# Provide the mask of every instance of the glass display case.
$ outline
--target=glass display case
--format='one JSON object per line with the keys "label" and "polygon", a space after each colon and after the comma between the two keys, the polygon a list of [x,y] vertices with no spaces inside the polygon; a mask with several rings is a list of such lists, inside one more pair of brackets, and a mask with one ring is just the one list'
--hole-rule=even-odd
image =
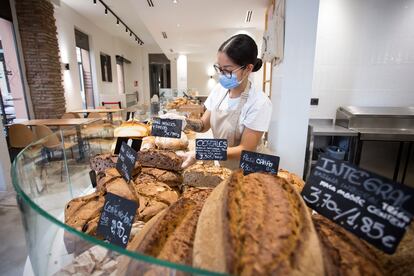
{"label": "glass display case", "polygon": [[19,153],[12,166],[12,178],[22,216],[29,253],[26,269],[30,267],[35,275],[72,275],[76,273],[80,275],[125,275],[127,267],[132,264],[138,268],[137,275],[147,274],[156,275],[218,275],[214,273],[179,264],[169,262],[127,250],[76,230],[65,224],[65,206],[71,199],[92,193],[94,189],[91,184],[89,173],[90,169],[89,158],[94,155],[111,151],[114,147],[115,139],[113,135],[114,126],[109,124],[96,124],[82,127],[81,136],[72,128],[58,129],[53,133],[32,144]]}

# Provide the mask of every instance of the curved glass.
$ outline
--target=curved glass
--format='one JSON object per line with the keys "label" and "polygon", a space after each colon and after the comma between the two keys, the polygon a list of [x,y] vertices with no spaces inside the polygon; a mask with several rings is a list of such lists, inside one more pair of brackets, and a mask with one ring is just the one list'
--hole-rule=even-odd
{"label": "curved glass", "polygon": [[158,259],[121,248],[85,234],[70,227],[64,223],[64,209],[67,202],[76,197],[83,195],[90,194],[93,190],[89,176],[90,167],[89,162],[89,157],[101,153],[108,152],[114,147],[113,126],[109,124],[85,126],[61,129],[33,143],[19,153],[12,165],[12,181],[17,194],[17,198],[22,215],[28,248],[31,267],[35,275],[71,275],[76,273],[97,275],[101,273],[117,275],[130,275],[132,271],[128,271],[128,267],[137,268],[132,273],[139,275],[150,273],[154,275],[210,275],[220,275],[220,274],[199,269]]}

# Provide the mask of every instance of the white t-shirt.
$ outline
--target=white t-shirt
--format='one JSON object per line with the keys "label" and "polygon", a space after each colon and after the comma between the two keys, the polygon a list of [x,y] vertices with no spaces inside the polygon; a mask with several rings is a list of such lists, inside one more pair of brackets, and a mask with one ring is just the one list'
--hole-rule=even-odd
{"label": "white t-shirt", "polygon": [[[243,107],[241,112],[239,121],[240,131],[242,133],[245,127],[253,130],[266,132],[268,130],[271,118],[272,110],[272,104],[268,97],[261,91],[256,91],[253,85],[252,85],[249,92],[247,101]],[[213,89],[204,104],[207,110],[210,111],[214,110],[227,92],[227,95],[219,106],[219,110],[235,110],[240,102],[240,97],[236,98],[229,98],[229,94],[225,88],[221,84],[217,84]]]}

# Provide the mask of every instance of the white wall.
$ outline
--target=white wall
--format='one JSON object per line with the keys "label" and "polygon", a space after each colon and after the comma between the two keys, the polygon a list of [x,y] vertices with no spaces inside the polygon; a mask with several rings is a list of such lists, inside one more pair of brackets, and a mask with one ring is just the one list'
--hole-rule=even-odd
{"label": "white wall", "polygon": [[311,107],[311,118],[334,118],[337,107],[348,105],[371,106],[401,106],[414,105],[414,0],[321,0],[320,7],[316,48],[315,72],[312,97],[319,97],[319,106]]}
{"label": "white wall", "polygon": [[[213,62],[208,63],[200,62],[188,62],[188,88],[196,89],[199,93],[199,95],[208,95],[211,89],[213,88],[215,83],[216,83],[214,79],[211,82],[209,75],[215,75],[214,69],[212,72],[213,66]],[[212,86],[213,83],[213,87]]]}
{"label": "white wall", "polygon": [[309,112],[310,107],[309,104],[312,91],[312,85],[315,51],[316,35],[318,18],[319,0],[286,0],[285,49],[283,62],[273,70],[272,83],[272,95],[273,111],[269,133],[269,146],[280,158],[280,168],[286,169],[299,175],[303,175],[303,169],[305,154]]}
{"label": "white wall", "polygon": [[188,60],[186,55],[181,54],[181,55],[178,56],[176,64],[177,64],[177,89],[179,89],[180,90],[189,88],[188,85]]}
{"label": "white wall", "polygon": [[[93,82],[95,97],[95,103],[98,107],[102,99],[122,99],[118,93],[118,84],[115,55],[122,55],[133,63],[126,65],[125,79],[126,93],[139,91],[140,101],[149,102],[148,59],[148,52],[159,52],[159,48],[155,49],[136,45],[128,43],[120,38],[113,36],[97,26],[86,18],[82,16],[62,2],[59,6],[55,6],[55,15],[61,59],[63,63],[70,63],[70,71],[63,71],[63,77],[65,92],[67,110],[78,109],[82,107],[82,102],[80,94],[80,89],[79,74],[77,68],[74,28],[83,32],[89,36]],[[102,52],[111,56],[113,82],[103,82],[100,67],[100,53]],[[134,80],[138,80],[138,87],[134,87]]]}

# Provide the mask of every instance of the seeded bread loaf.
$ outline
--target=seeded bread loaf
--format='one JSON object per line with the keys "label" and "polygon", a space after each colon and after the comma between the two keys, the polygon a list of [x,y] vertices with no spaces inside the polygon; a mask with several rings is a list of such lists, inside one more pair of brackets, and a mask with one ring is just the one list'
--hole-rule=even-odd
{"label": "seeded bread loaf", "polygon": [[237,275],[324,275],[321,249],[310,215],[305,204],[299,194],[283,179],[266,173],[254,173],[244,176],[242,171],[238,170],[230,177],[215,188],[205,203],[199,218],[194,244],[193,257],[193,265],[204,269]]}
{"label": "seeded bread loaf", "polygon": [[108,153],[110,154],[103,154],[97,155],[91,158],[90,159],[90,165],[91,169],[96,171],[96,173],[104,172],[106,170],[110,168],[114,168],[116,165],[117,159],[117,155],[115,155]]}
{"label": "seeded bread loaf", "polygon": [[215,187],[231,175],[231,170],[227,168],[214,165],[210,163],[207,164],[202,162],[198,162],[184,170],[183,175],[183,186],[202,187]]}
{"label": "seeded bread loaf", "polygon": [[325,272],[325,275],[330,276],[341,275],[345,276],[372,275],[384,275],[378,259],[376,259],[374,254],[364,242],[341,227],[318,214],[314,214],[312,218],[321,243],[322,248]]}
{"label": "seeded bread loaf", "polygon": [[137,161],[144,167],[150,167],[167,170],[174,171],[180,171],[183,160],[176,153],[172,151],[154,150],[144,150],[139,152],[138,151],[138,156]]}

